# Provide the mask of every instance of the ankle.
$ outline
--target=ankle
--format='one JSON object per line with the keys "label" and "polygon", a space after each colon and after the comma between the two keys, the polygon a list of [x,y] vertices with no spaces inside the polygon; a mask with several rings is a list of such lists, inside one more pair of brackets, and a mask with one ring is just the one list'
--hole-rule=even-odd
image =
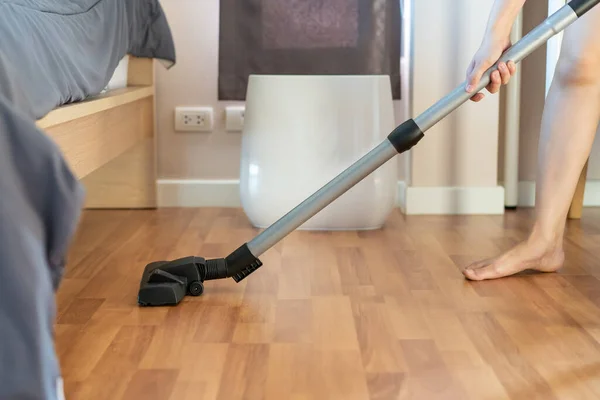
{"label": "ankle", "polygon": [[527,240],[528,244],[533,247],[541,251],[546,252],[562,251],[562,244],[563,236],[561,232],[554,230],[545,230],[539,229],[536,225],[533,229]]}

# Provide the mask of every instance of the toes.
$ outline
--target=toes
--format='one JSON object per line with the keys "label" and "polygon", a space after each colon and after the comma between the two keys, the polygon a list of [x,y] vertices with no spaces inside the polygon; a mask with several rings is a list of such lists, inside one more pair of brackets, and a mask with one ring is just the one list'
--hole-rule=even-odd
{"label": "toes", "polygon": [[500,257],[487,265],[477,268],[469,268],[469,271],[464,274],[472,280],[488,280],[502,278],[510,276],[525,270],[525,264],[517,262],[511,262],[501,258]]}
{"label": "toes", "polygon": [[463,269],[463,274],[467,279],[472,280],[480,280],[477,276],[477,275],[475,271],[477,270],[472,268],[468,268],[464,270]]}
{"label": "toes", "polygon": [[503,276],[501,265],[502,265],[502,257],[494,257],[482,260],[481,260],[470,265],[463,271],[463,275],[470,280],[480,280],[495,279]]}
{"label": "toes", "polygon": [[489,260],[482,260],[478,262],[476,262],[470,265],[462,271],[463,275],[467,278],[471,280],[481,280],[478,276],[478,271],[481,269],[486,267],[492,260],[491,259]]}
{"label": "toes", "polygon": [[495,279],[503,276],[502,274],[494,264],[490,264],[477,269],[470,268],[466,269],[464,274],[468,279],[473,280],[480,280]]}
{"label": "toes", "polygon": [[496,259],[494,258],[489,258],[487,259],[480,260],[478,261],[473,263],[468,266],[469,269],[477,269],[482,267],[491,263]]}

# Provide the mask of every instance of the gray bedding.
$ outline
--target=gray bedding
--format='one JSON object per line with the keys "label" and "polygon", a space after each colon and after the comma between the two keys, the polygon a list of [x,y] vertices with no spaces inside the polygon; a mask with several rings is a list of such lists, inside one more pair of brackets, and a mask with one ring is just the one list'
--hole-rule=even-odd
{"label": "gray bedding", "polygon": [[53,325],[55,316],[54,293],[59,286],[69,245],[77,225],[85,194],[57,147],[36,125],[36,121],[58,106],[99,94],[110,80],[120,60],[127,54],[160,59],[171,65],[175,62],[175,50],[169,26],[158,0],[0,0],[0,400],[54,400],[60,398],[60,367],[54,350]]}

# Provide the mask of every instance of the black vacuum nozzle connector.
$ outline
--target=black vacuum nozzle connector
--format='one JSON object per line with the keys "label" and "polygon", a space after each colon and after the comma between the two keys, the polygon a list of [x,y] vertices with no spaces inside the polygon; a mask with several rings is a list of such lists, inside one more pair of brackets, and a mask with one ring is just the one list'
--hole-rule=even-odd
{"label": "black vacuum nozzle connector", "polygon": [[146,266],[141,280],[138,298],[138,304],[144,306],[153,306],[176,305],[187,295],[200,296],[204,290],[204,281],[228,278],[230,277],[239,282],[263,265],[261,261],[252,255],[247,245],[243,245],[225,258],[211,259],[207,260],[201,257],[190,256],[170,261],[162,261],[150,263]]}
{"label": "black vacuum nozzle connector", "polygon": [[239,282],[262,266],[262,262],[252,254],[247,245],[245,243],[229,255],[226,259],[226,261],[230,275],[236,282]]}
{"label": "black vacuum nozzle connector", "polygon": [[222,258],[218,259],[212,259],[206,260],[205,273],[205,280],[210,280],[223,279],[229,277],[227,265],[225,259]]}

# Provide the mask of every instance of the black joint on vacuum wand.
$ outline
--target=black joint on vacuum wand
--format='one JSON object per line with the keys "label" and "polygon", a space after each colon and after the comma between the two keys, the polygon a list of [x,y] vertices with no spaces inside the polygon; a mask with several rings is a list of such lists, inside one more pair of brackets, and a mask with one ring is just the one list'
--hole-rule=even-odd
{"label": "black joint on vacuum wand", "polygon": [[578,17],[580,17],[591,9],[599,3],[599,1],[597,0],[572,0],[567,4],[571,7]]}
{"label": "black joint on vacuum wand", "polygon": [[410,149],[420,141],[425,136],[413,119],[411,119],[406,121],[397,127],[388,135],[388,139],[399,153],[402,153]]}
{"label": "black joint on vacuum wand", "polygon": [[225,258],[226,261],[229,275],[237,282],[239,282],[263,265],[261,261],[254,256],[246,244],[245,243]]}

